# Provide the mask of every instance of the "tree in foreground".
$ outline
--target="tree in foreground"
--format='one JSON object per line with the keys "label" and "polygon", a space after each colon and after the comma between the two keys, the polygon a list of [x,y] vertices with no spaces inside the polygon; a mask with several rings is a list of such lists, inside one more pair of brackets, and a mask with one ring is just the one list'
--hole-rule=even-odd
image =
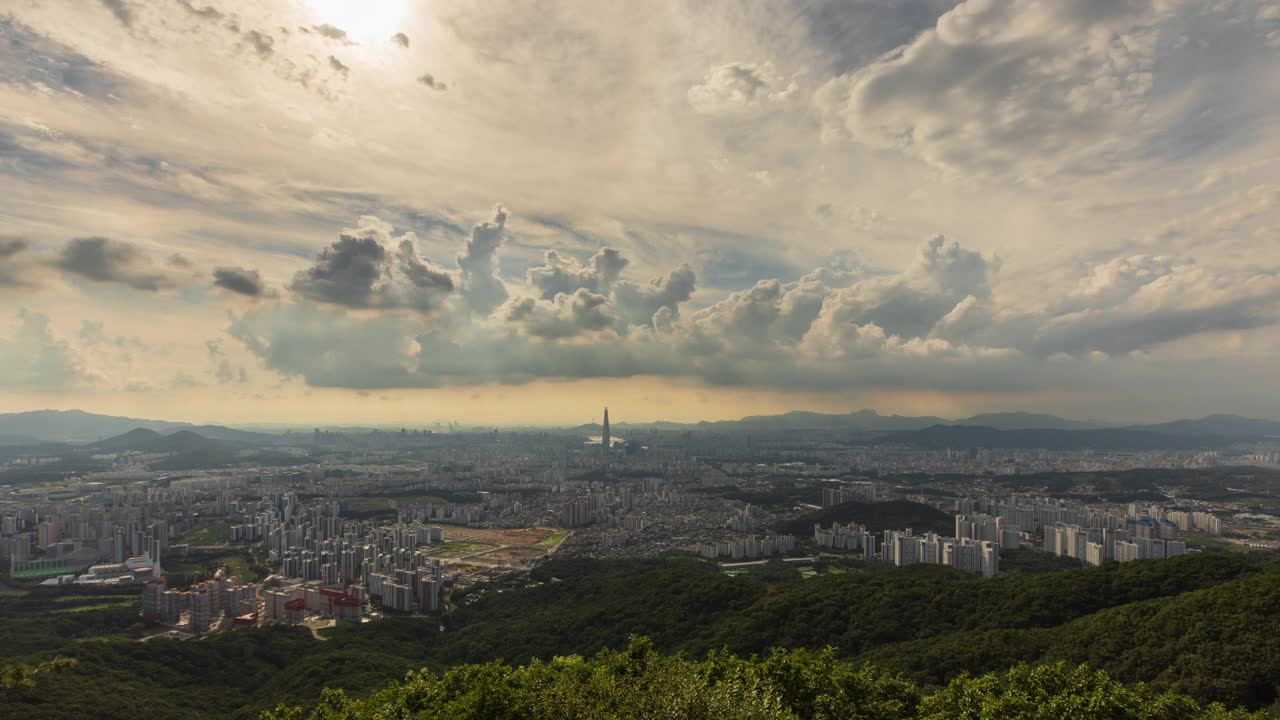
{"label": "tree in foreground", "polygon": [[647,639],[634,638],[624,651],[604,651],[589,659],[571,655],[517,667],[498,662],[456,666],[440,676],[422,670],[366,698],[352,698],[338,690],[326,689],[311,710],[281,706],[262,715],[262,720],[702,720],[1263,720],[1265,716],[1216,706],[1205,708],[1189,698],[1171,693],[1153,694],[1143,686],[1128,687],[1086,667],[1070,668],[1064,665],[1018,666],[1007,673],[958,678],[930,696],[910,682],[858,663],[838,660],[833,651],[775,650],[765,656],[746,659],[714,652],[703,662],[659,654]]}

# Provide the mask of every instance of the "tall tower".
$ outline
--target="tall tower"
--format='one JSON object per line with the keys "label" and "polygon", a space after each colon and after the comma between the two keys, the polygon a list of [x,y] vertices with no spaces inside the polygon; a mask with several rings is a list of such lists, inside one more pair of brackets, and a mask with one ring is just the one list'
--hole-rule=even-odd
{"label": "tall tower", "polygon": [[602,436],[601,441],[602,447],[602,451],[606,453],[611,449],[611,441],[609,421],[608,410],[605,406],[602,425]]}

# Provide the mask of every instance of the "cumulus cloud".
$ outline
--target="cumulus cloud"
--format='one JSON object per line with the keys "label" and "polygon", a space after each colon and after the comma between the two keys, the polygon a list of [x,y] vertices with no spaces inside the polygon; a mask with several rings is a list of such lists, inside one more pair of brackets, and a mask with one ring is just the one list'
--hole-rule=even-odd
{"label": "cumulus cloud", "polygon": [[346,65],[334,56],[330,55],[328,58],[328,62],[331,69],[345,77],[349,75],[350,67]]}
{"label": "cumulus cloud", "polygon": [[69,389],[85,384],[90,379],[81,356],[67,341],[55,335],[47,315],[22,309],[17,314],[17,325],[10,337],[0,336],[0,386],[24,390],[56,390]]}
{"label": "cumulus cloud", "polygon": [[67,243],[53,264],[63,272],[101,283],[119,283],[138,290],[154,291],[170,287],[175,283],[170,277],[153,269],[150,259],[136,246],[131,243],[100,237],[74,238]]}
{"label": "cumulus cloud", "polygon": [[697,112],[705,114],[722,114],[738,112],[770,103],[785,101],[798,92],[798,83],[793,79],[786,81],[776,75],[771,63],[760,64],[736,62],[712,68],[700,84],[695,85],[688,90],[687,97],[691,107]]}
{"label": "cumulus cloud", "polygon": [[549,300],[539,300],[531,298],[521,298],[510,303],[504,319],[527,335],[549,339],[568,338],[609,329],[616,323],[608,298],[580,287],[571,294],[560,294]]}
{"label": "cumulus cloud", "polygon": [[1169,3],[1033,0],[988,3],[971,0],[955,7],[915,40],[863,68],[831,81],[819,94],[819,102],[835,125],[868,145],[905,150],[941,167],[979,173],[998,172],[1042,176],[1058,171],[1093,171],[1143,139],[1134,131],[1148,106],[1161,21],[1168,13]]}
{"label": "cumulus cloud", "polygon": [[505,235],[506,211],[499,205],[495,208],[492,220],[474,225],[466,244],[465,252],[457,258],[460,275],[459,289],[469,311],[482,315],[487,315],[504,302],[508,297],[508,292],[503,282],[496,274],[496,255]]}
{"label": "cumulus cloud", "polygon": [[266,288],[258,271],[239,267],[218,267],[213,271],[214,285],[234,293],[251,297],[261,297],[267,292]]}
{"label": "cumulus cloud", "polygon": [[601,248],[585,266],[572,257],[565,257],[553,250],[548,250],[544,257],[544,265],[528,270],[528,284],[539,292],[541,298],[549,300],[562,293],[568,294],[582,288],[596,292],[607,293],[629,263],[615,248]]}
{"label": "cumulus cloud", "polygon": [[696,277],[694,271],[687,265],[682,265],[664,277],[656,278],[645,284],[638,284],[627,281],[619,281],[614,289],[614,296],[622,317],[632,324],[650,324],[658,310],[666,310],[667,317],[678,316],[680,304],[689,300],[696,288]]}
{"label": "cumulus cloud", "polygon": [[399,32],[392,36],[391,41],[403,48],[408,48],[410,45],[410,39],[405,33]]}
{"label": "cumulus cloud", "polygon": [[[318,254],[312,266],[296,273],[289,288],[300,296],[318,302],[360,309],[386,308],[404,308],[427,312],[435,311],[456,286],[449,272],[417,256],[416,237],[412,232],[395,237],[392,225],[372,216],[361,217],[356,228],[345,230],[336,242]],[[504,295],[494,306],[506,299]]]}
{"label": "cumulus cloud", "polygon": [[[1005,301],[996,289],[1001,263],[940,235],[928,238],[900,272],[868,272],[853,262],[818,268],[794,281],[766,279],[693,312],[687,308],[698,284],[694,271],[685,265],[646,283],[625,278],[628,261],[619,251],[606,247],[584,260],[552,251],[527,272],[527,290],[512,298],[496,270],[507,232],[507,211],[497,208],[492,220],[474,225],[454,273],[419,260],[411,237],[394,238],[390,225],[365,217],[293,279],[296,302],[263,304],[236,320],[231,333],[268,367],[314,385],[365,388],[531,381],[540,378],[626,377],[641,374],[690,378],[710,383],[833,390],[872,387],[926,387],[939,390],[1030,389],[1059,379],[1055,373],[1086,372],[1111,358],[1126,358],[1202,333],[1263,327],[1280,323],[1280,270],[1210,268],[1185,257],[1129,255],[1097,262],[1084,271],[1075,285],[1032,306]],[[350,313],[350,309],[373,310],[414,306],[412,288],[431,288],[430,313]]]}

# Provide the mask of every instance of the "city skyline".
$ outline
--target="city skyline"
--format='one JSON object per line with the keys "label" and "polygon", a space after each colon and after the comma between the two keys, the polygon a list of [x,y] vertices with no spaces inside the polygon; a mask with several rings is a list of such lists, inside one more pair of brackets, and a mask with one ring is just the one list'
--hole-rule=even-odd
{"label": "city skyline", "polygon": [[0,218],[0,404],[9,411],[52,407],[217,422],[408,422],[422,413],[474,423],[567,422],[587,415],[607,396],[641,419],[719,419],[777,412],[875,407],[888,413],[954,416],[1009,409],[1138,423],[1219,412],[1275,418],[1280,396],[1269,362],[1280,348],[1280,127],[1273,68],[1280,50],[1280,14],[1272,4],[981,2],[807,3],[733,6],[548,4],[493,10],[458,2],[377,1],[360,6],[326,0],[198,3],[101,0],[78,6],[25,2],[0,14]]}

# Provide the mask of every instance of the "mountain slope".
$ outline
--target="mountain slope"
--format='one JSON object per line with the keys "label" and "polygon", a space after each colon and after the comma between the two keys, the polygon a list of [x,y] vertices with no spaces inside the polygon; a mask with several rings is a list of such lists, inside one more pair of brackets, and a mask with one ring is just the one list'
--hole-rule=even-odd
{"label": "mountain slope", "polygon": [[952,426],[937,425],[922,430],[887,434],[883,439],[888,442],[923,448],[936,448],[964,449],[973,448],[1075,450],[1164,450],[1218,447],[1226,444],[1226,439],[1218,437],[1180,436],[1133,429],[1073,430],[1032,429],[1020,430],[1000,430],[988,427]]}

